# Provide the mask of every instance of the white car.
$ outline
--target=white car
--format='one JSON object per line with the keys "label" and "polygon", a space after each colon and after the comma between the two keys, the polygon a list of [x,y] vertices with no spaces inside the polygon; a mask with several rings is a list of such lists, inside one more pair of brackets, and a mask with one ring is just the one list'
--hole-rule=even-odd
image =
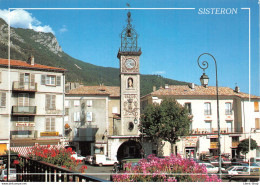
{"label": "white car", "polygon": [[[10,168],[10,174],[8,175],[9,179],[8,181],[16,181],[16,169],[14,168]],[[7,181],[7,169],[3,169],[1,170],[0,171],[0,181]]]}
{"label": "white car", "polygon": [[228,177],[226,178],[230,178],[232,175],[236,175],[242,172],[249,167],[243,166],[232,166],[228,167],[225,171],[224,169],[223,173],[224,174]]}
{"label": "white car", "polygon": [[[213,165],[210,163],[199,163],[199,165],[204,165],[206,168],[208,173],[218,173],[219,169],[220,168]],[[221,171],[225,170],[223,169],[225,168],[221,168]]]}
{"label": "white car", "polygon": [[85,157],[80,155],[80,154],[75,153],[70,156],[72,157],[76,160],[82,161],[81,162],[85,160]]}
{"label": "white car", "polygon": [[95,165],[99,165],[100,167],[104,165],[114,165],[120,163],[116,160],[111,159],[104,155],[99,154],[95,154],[97,155],[94,155],[93,160],[93,164]]}
{"label": "white car", "polygon": [[85,161],[85,163],[87,163],[92,165],[93,161],[93,156],[89,155],[90,156],[86,156]]}

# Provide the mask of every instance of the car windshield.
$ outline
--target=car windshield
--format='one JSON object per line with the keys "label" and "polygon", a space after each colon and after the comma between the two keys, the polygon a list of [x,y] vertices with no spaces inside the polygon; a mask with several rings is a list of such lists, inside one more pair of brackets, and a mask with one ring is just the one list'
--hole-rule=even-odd
{"label": "car windshield", "polygon": [[226,169],[229,171],[231,170],[235,167],[231,166]]}

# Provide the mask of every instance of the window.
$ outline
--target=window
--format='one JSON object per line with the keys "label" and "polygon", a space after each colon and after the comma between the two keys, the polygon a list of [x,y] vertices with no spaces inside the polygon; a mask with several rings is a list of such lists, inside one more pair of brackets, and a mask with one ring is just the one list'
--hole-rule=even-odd
{"label": "window", "polygon": [[74,112],[74,120],[75,122],[79,122],[80,120],[80,112]]}
{"label": "window", "polygon": [[0,96],[1,100],[0,105],[1,107],[5,107],[6,105],[6,94],[7,93],[4,92],[0,93]]}
{"label": "window", "polygon": [[204,103],[204,115],[211,115],[211,103]]}
{"label": "window", "polygon": [[45,85],[57,85],[55,84],[56,76],[48,75],[47,74],[46,79]]}
{"label": "window", "polygon": [[255,118],[255,129],[260,129],[260,118]]}
{"label": "window", "polygon": [[232,113],[232,104],[230,103],[225,103],[225,114],[227,115],[231,115]]}
{"label": "window", "polygon": [[227,131],[228,133],[232,132],[233,128],[232,130],[232,121],[226,121]]}
{"label": "window", "polygon": [[189,114],[192,114],[191,103],[185,103],[185,107],[188,111]]}
{"label": "window", "polygon": [[92,100],[87,100],[87,105],[88,107],[92,107]]}
{"label": "window", "polygon": [[45,107],[46,109],[47,110],[55,110],[56,108],[56,95],[46,95],[46,103],[45,101],[46,105]]}
{"label": "window", "polygon": [[65,116],[68,116],[69,114],[69,108],[65,108]]}
{"label": "window", "polygon": [[259,103],[260,102],[256,101],[254,103],[254,110],[255,112],[259,112]]}
{"label": "window", "polygon": [[80,105],[80,101],[78,100],[74,100],[74,106],[79,106]]}
{"label": "window", "polygon": [[49,132],[54,131],[55,131],[55,118],[53,117],[47,117],[46,120],[46,131],[51,131]]}
{"label": "window", "polygon": [[129,122],[128,126],[128,130],[131,131],[134,129],[134,124],[131,122]]}
{"label": "window", "polygon": [[133,79],[132,78],[128,78],[127,85],[128,88],[133,88]]}
{"label": "window", "polygon": [[27,106],[28,108],[29,104],[29,94],[27,93],[19,93],[18,96],[18,106],[22,107],[26,107]]}
{"label": "window", "polygon": [[92,115],[93,117],[92,112],[87,112],[87,121],[93,121],[93,118]]}
{"label": "window", "polygon": [[210,133],[212,132],[212,125],[211,121],[205,121],[205,130]]}

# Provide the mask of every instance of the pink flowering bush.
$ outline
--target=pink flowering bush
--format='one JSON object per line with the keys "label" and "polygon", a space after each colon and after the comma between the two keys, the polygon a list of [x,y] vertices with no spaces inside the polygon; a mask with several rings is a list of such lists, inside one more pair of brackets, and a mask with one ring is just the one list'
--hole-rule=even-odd
{"label": "pink flowering bush", "polygon": [[74,153],[73,152],[71,148],[66,149],[64,148],[59,148],[55,146],[50,147],[50,145],[46,146],[34,146],[28,154],[27,153],[28,157],[41,161],[43,161],[49,163],[66,168],[70,169],[76,169],[74,168],[78,165],[79,161],[76,161],[75,158],[74,158],[70,156]]}
{"label": "pink flowering bush", "polygon": [[125,172],[113,175],[113,181],[116,182],[222,182],[216,175],[208,175],[207,172],[206,167],[198,164],[192,160],[182,158],[180,155],[172,155],[168,157],[162,158],[155,157],[154,155],[150,155],[147,159],[143,159],[138,162],[138,165],[131,167],[131,163],[127,163],[125,167],[126,171]]}

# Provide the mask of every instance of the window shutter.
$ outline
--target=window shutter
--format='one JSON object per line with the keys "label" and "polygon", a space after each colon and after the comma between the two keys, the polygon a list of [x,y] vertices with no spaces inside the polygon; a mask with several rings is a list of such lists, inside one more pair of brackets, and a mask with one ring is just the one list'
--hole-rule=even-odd
{"label": "window shutter", "polygon": [[31,76],[30,82],[32,83],[29,85],[34,86],[35,80],[35,74],[31,74],[30,78]]}
{"label": "window shutter", "polygon": [[25,94],[24,95],[24,106],[29,106],[29,94],[27,93]]}
{"label": "window shutter", "polygon": [[260,129],[260,118],[255,118],[255,127],[256,129]]}
{"label": "window shutter", "polygon": [[19,76],[19,86],[22,87],[23,87],[24,83],[24,73],[20,73]]}
{"label": "window shutter", "polygon": [[61,76],[57,76],[56,79],[56,86],[61,86]]}
{"label": "window shutter", "polygon": [[56,95],[52,95],[51,102],[51,107],[52,109],[56,109]]}
{"label": "window shutter", "polygon": [[46,84],[46,75],[41,75],[41,84],[44,85]]}
{"label": "window shutter", "polygon": [[51,131],[55,131],[55,117],[52,117],[51,120],[51,129],[50,127]]}
{"label": "window shutter", "polygon": [[50,131],[50,118],[46,118],[46,131]]}
{"label": "window shutter", "polygon": [[45,104],[45,108],[47,111],[50,107],[50,95],[47,94],[46,97]]}
{"label": "window shutter", "polygon": [[256,101],[254,103],[254,110],[255,112],[259,112],[259,103],[260,102]]}
{"label": "window shutter", "polygon": [[5,107],[6,105],[6,94],[7,93],[3,92],[1,94],[1,106]]}

